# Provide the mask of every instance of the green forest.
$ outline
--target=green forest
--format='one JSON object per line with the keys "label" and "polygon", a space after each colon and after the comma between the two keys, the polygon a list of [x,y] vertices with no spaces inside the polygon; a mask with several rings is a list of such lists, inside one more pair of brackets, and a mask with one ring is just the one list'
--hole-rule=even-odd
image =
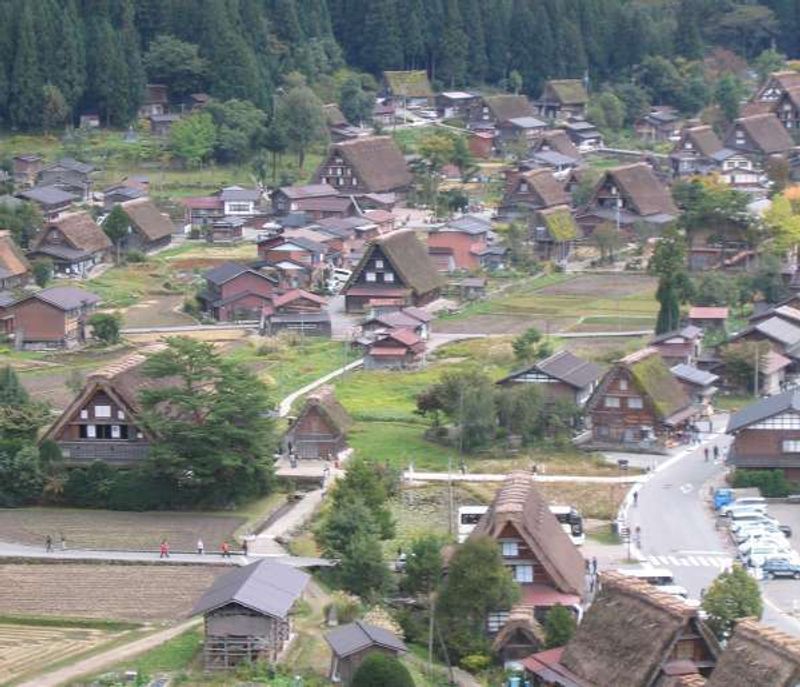
{"label": "green forest", "polygon": [[[748,60],[773,47],[790,58],[800,56],[800,0],[764,0],[763,4],[725,0],[35,0],[0,0],[0,128],[15,130],[45,130],[73,122],[81,112],[98,113],[104,125],[125,126],[134,121],[147,82],[168,84],[173,101],[195,92],[206,92],[221,101],[244,99],[269,113],[286,74],[299,71],[311,85],[323,84],[344,67],[378,76],[383,69],[426,68],[436,86],[451,88],[486,84],[500,89],[514,87],[536,96],[545,78],[588,77],[593,84],[637,82],[648,59],[661,58],[673,65],[690,64],[717,48]],[[662,69],[650,79],[672,77]],[[689,82],[693,75],[679,72],[682,79]],[[690,92],[681,96],[694,102]]]}

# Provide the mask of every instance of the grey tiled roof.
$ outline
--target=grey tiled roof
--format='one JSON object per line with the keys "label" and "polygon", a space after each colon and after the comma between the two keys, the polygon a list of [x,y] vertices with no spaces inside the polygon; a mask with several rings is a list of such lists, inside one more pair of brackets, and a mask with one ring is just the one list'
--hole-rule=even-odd
{"label": "grey tiled roof", "polygon": [[407,649],[404,643],[392,633],[380,627],[359,621],[338,627],[326,633],[325,638],[336,656],[343,658],[363,650],[371,646],[380,646],[399,652],[406,653]]}
{"label": "grey tiled roof", "polygon": [[720,378],[716,375],[711,373],[697,368],[691,365],[681,363],[670,368],[670,372],[679,379],[700,386],[709,386],[715,383]]}
{"label": "grey tiled roof", "polygon": [[790,390],[785,392],[757,401],[739,411],[731,416],[726,431],[730,433],[735,432],[747,426],[789,410],[800,412],[800,390]]}

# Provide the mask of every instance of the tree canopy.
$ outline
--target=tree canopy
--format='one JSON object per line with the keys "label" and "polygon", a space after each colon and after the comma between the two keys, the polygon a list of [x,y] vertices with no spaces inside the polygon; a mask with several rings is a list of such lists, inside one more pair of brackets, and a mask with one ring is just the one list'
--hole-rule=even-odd
{"label": "tree canopy", "polygon": [[707,624],[721,641],[729,638],[737,620],[747,617],[760,618],[763,611],[763,605],[760,589],[758,584],[741,565],[735,564],[731,569],[720,574],[713,582],[706,592],[702,602],[702,608],[708,615]]}

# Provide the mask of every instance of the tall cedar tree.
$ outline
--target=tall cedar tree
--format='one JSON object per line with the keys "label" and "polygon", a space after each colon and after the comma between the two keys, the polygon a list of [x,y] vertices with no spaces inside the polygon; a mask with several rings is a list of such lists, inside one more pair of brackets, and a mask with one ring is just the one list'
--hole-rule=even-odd
{"label": "tall cedar tree", "polygon": [[19,14],[16,29],[16,41],[11,76],[9,117],[11,124],[19,128],[37,128],[41,121],[41,116],[44,84],[37,53],[33,22],[33,3],[21,3],[23,8]]}
{"label": "tall cedar tree", "polygon": [[274,426],[270,414],[272,404],[266,386],[242,365],[222,358],[211,344],[182,337],[171,337],[166,340],[166,348],[151,355],[144,365],[143,372],[150,379],[163,381],[157,388],[145,388],[141,393],[145,427],[156,438],[149,460],[150,470],[182,495],[184,503],[222,506],[267,493],[271,487],[272,467],[271,458],[275,444]]}

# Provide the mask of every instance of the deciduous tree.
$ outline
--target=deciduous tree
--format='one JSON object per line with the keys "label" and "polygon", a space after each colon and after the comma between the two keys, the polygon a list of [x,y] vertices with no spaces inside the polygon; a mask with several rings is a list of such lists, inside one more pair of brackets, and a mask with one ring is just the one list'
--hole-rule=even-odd
{"label": "deciduous tree", "polygon": [[303,169],[307,151],[313,144],[325,142],[327,138],[327,132],[322,104],[314,93],[308,86],[299,85],[290,89],[278,102],[275,116],[285,134],[289,149],[297,154],[298,166]]}
{"label": "deciduous tree", "polygon": [[573,636],[577,627],[577,623],[574,614],[567,608],[561,604],[557,604],[548,611],[545,621],[545,626],[546,648],[549,649],[565,646]]}
{"label": "deciduous tree", "polygon": [[216,140],[216,130],[210,114],[206,113],[197,113],[174,123],[170,130],[169,145],[173,153],[190,167],[196,167],[206,161],[211,154]]}
{"label": "deciduous tree", "polygon": [[720,574],[712,583],[706,592],[702,602],[702,607],[708,615],[707,623],[718,638],[723,641],[729,638],[737,621],[746,617],[760,618],[763,611],[763,604],[758,583],[747,572],[740,564],[734,564],[731,569]]}

